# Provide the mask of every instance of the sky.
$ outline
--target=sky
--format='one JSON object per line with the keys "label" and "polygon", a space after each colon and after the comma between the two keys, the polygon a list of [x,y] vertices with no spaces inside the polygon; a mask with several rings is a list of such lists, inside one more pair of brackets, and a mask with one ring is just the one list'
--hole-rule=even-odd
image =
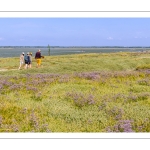
{"label": "sky", "polygon": [[0,18],[0,46],[47,46],[48,44],[51,46],[144,46],[150,46],[150,18]]}

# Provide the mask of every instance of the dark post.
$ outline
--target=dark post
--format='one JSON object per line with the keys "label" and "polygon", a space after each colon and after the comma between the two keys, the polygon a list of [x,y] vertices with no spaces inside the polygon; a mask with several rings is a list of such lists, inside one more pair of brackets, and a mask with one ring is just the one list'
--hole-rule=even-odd
{"label": "dark post", "polygon": [[48,53],[50,57],[50,46],[48,44]]}

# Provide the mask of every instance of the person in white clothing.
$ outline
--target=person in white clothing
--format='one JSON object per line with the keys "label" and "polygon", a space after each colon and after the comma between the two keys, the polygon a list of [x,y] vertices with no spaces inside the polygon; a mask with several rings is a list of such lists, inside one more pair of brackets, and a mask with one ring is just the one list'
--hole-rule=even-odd
{"label": "person in white clothing", "polygon": [[20,56],[20,64],[18,70],[22,69],[21,68],[24,64],[24,52],[22,52],[22,54]]}

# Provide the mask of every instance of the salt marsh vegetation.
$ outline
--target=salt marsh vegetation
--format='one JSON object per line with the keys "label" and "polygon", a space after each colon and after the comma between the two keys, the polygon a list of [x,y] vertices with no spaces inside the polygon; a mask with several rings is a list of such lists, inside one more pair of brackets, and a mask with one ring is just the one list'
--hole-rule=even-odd
{"label": "salt marsh vegetation", "polygon": [[25,70],[10,70],[17,68],[19,63],[19,58],[1,58],[1,68],[9,70],[0,72],[0,132],[150,132],[150,75],[150,63],[149,54],[145,53],[127,53],[121,52],[119,53],[86,54],[57,56],[48,56],[43,59],[41,68],[37,68],[35,63],[33,60],[33,68]]}

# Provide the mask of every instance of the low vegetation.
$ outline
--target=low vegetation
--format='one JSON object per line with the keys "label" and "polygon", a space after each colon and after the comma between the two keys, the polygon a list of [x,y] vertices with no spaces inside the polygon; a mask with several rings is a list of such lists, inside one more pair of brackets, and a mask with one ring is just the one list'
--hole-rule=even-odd
{"label": "low vegetation", "polygon": [[36,68],[36,63],[34,60],[31,69],[27,69],[17,70],[19,65],[19,58],[1,58],[1,69],[7,69],[7,71],[0,71],[0,132],[150,132],[150,109],[149,111],[150,104],[150,58],[148,53],[125,53],[121,52],[119,53],[110,53],[70,55],[60,56],[47,56],[43,59],[41,68]]}

